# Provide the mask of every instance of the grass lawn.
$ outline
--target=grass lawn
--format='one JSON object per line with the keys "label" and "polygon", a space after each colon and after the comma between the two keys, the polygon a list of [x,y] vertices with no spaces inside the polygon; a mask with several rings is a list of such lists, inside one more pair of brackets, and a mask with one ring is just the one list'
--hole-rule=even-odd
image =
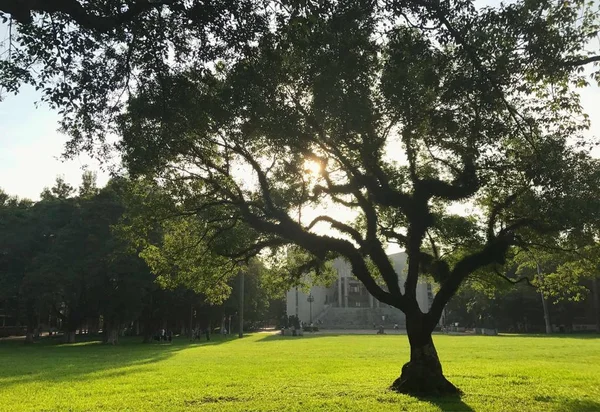
{"label": "grass lawn", "polygon": [[408,358],[408,341],[404,335],[319,335],[300,338],[255,334],[242,339],[232,338],[192,344],[180,337],[172,344],[140,344],[138,339],[129,339],[114,347],[92,342],[62,345],[46,341],[28,347],[18,342],[0,342],[0,411],[70,411],[109,410],[172,411],[197,409],[215,411],[396,411],[400,410],[421,411],[600,411],[600,338],[587,337],[483,336],[451,336],[439,335],[434,337],[447,378],[466,392],[462,399],[418,399],[390,392],[386,389],[399,374],[401,366]]}

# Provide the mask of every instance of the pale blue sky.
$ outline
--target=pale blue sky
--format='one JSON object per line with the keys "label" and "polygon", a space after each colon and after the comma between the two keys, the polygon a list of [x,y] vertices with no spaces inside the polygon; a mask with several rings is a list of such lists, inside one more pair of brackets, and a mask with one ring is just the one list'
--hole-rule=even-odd
{"label": "pale blue sky", "polygon": [[85,155],[80,155],[71,161],[62,161],[60,158],[64,145],[67,140],[66,136],[57,132],[59,115],[46,106],[36,107],[34,102],[39,101],[40,95],[33,88],[25,87],[17,96],[9,95],[0,103],[0,188],[10,194],[37,200],[44,187],[52,186],[57,175],[62,175],[65,180],[76,187],[80,184],[83,168],[87,165],[89,170],[97,171],[99,185],[104,185],[108,179],[108,174],[100,170],[99,164]]}
{"label": "pale blue sky", "polygon": [[[62,161],[60,157],[67,137],[57,132],[59,115],[42,104],[38,109],[35,104],[40,100],[40,95],[32,88],[24,86],[18,95],[4,95],[4,100],[0,102],[0,188],[4,189],[7,193],[36,200],[44,187],[52,186],[57,175],[61,175],[76,188],[79,184],[84,167],[97,172],[99,185],[104,185],[108,179],[108,174],[99,169],[99,164],[83,154],[70,161]],[[582,91],[582,102],[592,121],[592,128],[588,135],[600,136],[600,87],[594,86]],[[0,25],[0,40],[6,38],[6,26]],[[593,47],[598,51],[598,46]]]}

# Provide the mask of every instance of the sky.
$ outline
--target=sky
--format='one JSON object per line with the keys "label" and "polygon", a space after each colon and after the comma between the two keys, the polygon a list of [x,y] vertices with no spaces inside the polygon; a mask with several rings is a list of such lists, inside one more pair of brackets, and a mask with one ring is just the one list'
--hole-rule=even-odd
{"label": "sky", "polygon": [[[69,183],[75,187],[79,186],[84,168],[97,172],[99,186],[104,185],[108,179],[108,173],[100,169],[100,164],[83,154],[71,160],[66,161],[60,158],[67,137],[58,131],[59,114],[42,104],[35,106],[40,99],[40,94],[30,87],[23,87],[17,96],[3,94],[4,100],[0,102],[0,188],[12,195],[37,200],[44,187],[51,187],[57,176],[61,176]],[[600,88],[596,85],[582,91],[582,101],[584,108],[591,117],[592,127],[588,134],[592,136],[600,136]],[[6,38],[7,27],[0,25],[0,40]]]}
{"label": "sky", "polygon": [[61,160],[61,154],[68,137],[58,132],[59,115],[45,106],[36,108],[35,102],[41,98],[33,88],[22,88],[19,94],[6,96],[0,103],[0,186],[7,194],[37,200],[44,187],[51,187],[57,176],[61,176],[69,183],[75,187],[79,186],[84,168],[97,172],[99,186],[103,186],[108,181],[108,174],[100,169],[99,163],[82,154],[69,161]]}

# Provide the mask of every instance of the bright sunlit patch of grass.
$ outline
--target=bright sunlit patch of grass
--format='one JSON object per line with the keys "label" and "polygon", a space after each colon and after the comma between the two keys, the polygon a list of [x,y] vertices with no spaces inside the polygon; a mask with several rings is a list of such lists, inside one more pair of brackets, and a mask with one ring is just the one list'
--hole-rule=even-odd
{"label": "bright sunlit patch of grass", "polygon": [[404,335],[365,335],[285,337],[256,334],[241,339],[215,337],[212,342],[192,343],[180,337],[171,345],[141,344],[138,339],[127,339],[117,346],[90,344],[57,345],[46,342],[25,346],[17,342],[0,342],[0,411],[168,410],[249,411],[381,411],[399,410],[432,411],[448,410],[481,411],[600,411],[600,339],[588,337],[475,336],[467,337],[437,335],[435,340],[447,377],[466,393],[461,399],[419,399],[390,392],[387,388],[399,374],[401,366],[408,359],[408,342]]}

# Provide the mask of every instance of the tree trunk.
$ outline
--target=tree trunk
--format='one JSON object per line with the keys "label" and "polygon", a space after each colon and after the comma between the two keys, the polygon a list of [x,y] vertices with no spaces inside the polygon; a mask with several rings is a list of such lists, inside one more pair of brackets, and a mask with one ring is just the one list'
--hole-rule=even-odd
{"label": "tree trunk", "polygon": [[143,343],[151,343],[153,340],[153,336],[155,332],[154,324],[153,307],[153,296],[150,292],[149,298],[149,302],[144,308],[140,317],[142,323],[143,337]]}
{"label": "tree trunk", "polygon": [[72,331],[66,331],[64,337],[64,342],[67,343],[75,343],[76,339],[75,337],[76,335],[76,331],[74,330]]}
{"label": "tree trunk", "polygon": [[99,319],[94,319],[91,324],[88,330],[88,333],[92,335],[97,335],[99,332]]}
{"label": "tree trunk", "polygon": [[410,361],[402,367],[401,376],[392,383],[391,389],[397,392],[411,395],[424,396],[456,395],[460,394],[460,390],[447,380],[443,374],[442,367],[429,330],[425,329],[422,323],[421,317],[414,318],[407,316],[407,332],[411,349]]}
{"label": "tree trunk", "polygon": [[592,279],[592,289],[593,301],[594,317],[596,325],[596,332],[600,334],[600,301],[598,283],[598,279],[595,275]]}
{"label": "tree trunk", "polygon": [[114,327],[110,326],[109,326],[105,332],[105,336],[104,341],[107,344],[116,345],[118,342],[118,329]]}
{"label": "tree trunk", "polygon": [[33,343],[35,338],[36,330],[37,327],[35,314],[34,311],[33,300],[28,300],[26,305],[27,323],[25,343]]}

